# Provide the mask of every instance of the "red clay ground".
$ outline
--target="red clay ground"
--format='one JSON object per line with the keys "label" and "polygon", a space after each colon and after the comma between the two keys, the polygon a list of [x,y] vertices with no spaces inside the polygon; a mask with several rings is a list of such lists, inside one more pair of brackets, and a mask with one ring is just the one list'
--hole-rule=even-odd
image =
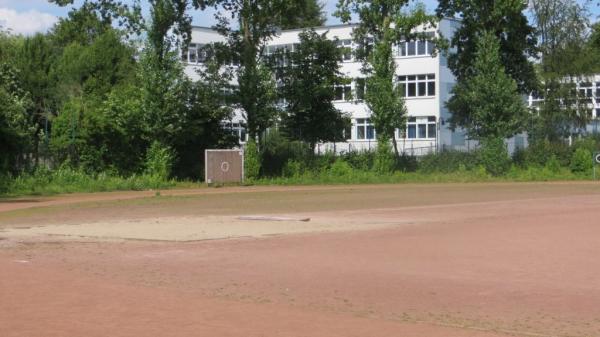
{"label": "red clay ground", "polygon": [[[53,236],[8,237],[0,231],[0,336],[384,336],[462,337],[481,336],[600,336],[600,184],[494,184],[226,189],[187,191],[185,196],[133,199],[148,194],[120,193],[50,198],[48,207],[12,210],[0,201],[0,230],[12,231],[16,227],[62,224],[102,223],[126,219],[150,223],[158,217],[201,218],[211,216],[251,214],[296,214],[321,219],[343,219],[390,224],[382,229],[307,233],[248,238],[186,242],[115,240]],[[72,203],[80,198],[88,201],[82,205]]]}

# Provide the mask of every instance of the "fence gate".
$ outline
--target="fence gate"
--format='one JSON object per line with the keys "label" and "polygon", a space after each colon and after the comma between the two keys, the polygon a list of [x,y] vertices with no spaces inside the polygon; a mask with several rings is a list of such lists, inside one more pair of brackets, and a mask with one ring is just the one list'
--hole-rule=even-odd
{"label": "fence gate", "polygon": [[242,150],[205,150],[205,180],[207,184],[222,183],[239,183],[243,182],[244,176],[244,155]]}

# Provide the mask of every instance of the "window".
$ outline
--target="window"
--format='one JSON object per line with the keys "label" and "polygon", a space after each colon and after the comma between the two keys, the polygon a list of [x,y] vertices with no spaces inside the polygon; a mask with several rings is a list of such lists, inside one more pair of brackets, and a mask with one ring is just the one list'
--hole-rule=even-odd
{"label": "window", "polygon": [[365,79],[363,78],[357,78],[355,81],[356,98],[359,100],[363,100],[365,95]]}
{"label": "window", "polygon": [[600,82],[596,82],[596,98],[599,98],[600,100]]}
{"label": "window", "polygon": [[407,125],[406,138],[411,139],[435,139],[437,135],[437,131],[436,116],[430,116],[428,117],[409,117]]}
{"label": "window", "polygon": [[240,123],[227,122],[224,126],[232,135],[236,136],[239,142],[246,142],[247,140],[247,135],[245,127]]}
{"label": "window", "polygon": [[600,108],[596,108],[595,111],[595,118],[600,118]]}
{"label": "window", "polygon": [[364,139],[370,140],[375,139],[375,131],[373,126],[370,121],[370,119],[356,119],[356,131],[357,139],[360,140],[366,140]]}
{"label": "window", "polygon": [[337,42],[337,46],[341,48],[344,48],[343,53],[343,60],[346,61],[350,61],[353,59],[352,50],[352,40],[350,39],[346,39],[342,40],[338,40]]}
{"label": "window", "polygon": [[[418,40],[416,41],[404,41],[399,43],[395,48],[395,56],[401,57],[414,56],[428,56],[432,55],[435,49],[435,45],[433,42],[425,40]],[[433,32],[427,32],[426,34],[428,38],[433,38],[436,34]]]}
{"label": "window", "polygon": [[335,88],[335,100],[338,101],[346,101],[351,100],[352,96],[352,91],[351,84],[344,84],[342,85],[337,85],[333,88]]}
{"label": "window", "polygon": [[429,74],[425,75],[420,75],[398,76],[398,85],[400,86],[400,90],[404,97],[430,97],[435,96],[435,74]]}
{"label": "window", "polygon": [[194,64],[202,63],[206,62],[207,57],[207,53],[205,49],[206,45],[202,44],[190,44],[187,50],[182,52],[181,58],[183,62]]}

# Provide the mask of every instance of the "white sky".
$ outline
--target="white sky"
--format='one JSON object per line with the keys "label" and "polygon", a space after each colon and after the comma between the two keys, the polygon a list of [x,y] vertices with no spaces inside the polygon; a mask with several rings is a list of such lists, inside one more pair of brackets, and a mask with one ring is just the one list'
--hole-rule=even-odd
{"label": "white sky", "polygon": [[[29,35],[38,32],[46,32],[59,18],[67,15],[70,7],[62,8],[45,0],[0,0],[0,26],[11,29],[15,33]],[[216,22],[213,18],[213,11],[193,11],[193,24],[203,26],[211,26]],[[337,0],[322,0],[325,4],[325,10],[328,14],[328,24],[340,23],[338,19],[331,16],[335,8]],[[437,0],[422,0],[432,12],[437,4]],[[75,4],[80,4],[83,0],[76,0]],[[132,1],[124,0],[125,4]]]}
{"label": "white sky", "polygon": [[[45,0],[0,0],[0,26],[11,29],[15,33],[29,35],[38,32],[46,32],[57,21],[59,17],[65,17],[69,10],[68,7],[62,8]],[[193,25],[210,26],[215,23],[212,11],[193,11]],[[335,8],[337,0],[322,0],[325,4],[325,10],[328,14],[328,24],[340,23],[338,19],[331,16]],[[437,5],[437,0],[422,0],[430,11],[433,11]],[[593,15],[595,21],[600,15],[600,7],[596,6],[592,6]],[[83,0],[76,0],[75,4],[80,4]],[[132,0],[124,0],[126,4]],[[588,0],[577,0],[583,2]]]}

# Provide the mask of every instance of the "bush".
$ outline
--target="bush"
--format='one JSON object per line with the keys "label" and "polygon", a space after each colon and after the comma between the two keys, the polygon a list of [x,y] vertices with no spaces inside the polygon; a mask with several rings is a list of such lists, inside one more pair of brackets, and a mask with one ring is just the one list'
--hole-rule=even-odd
{"label": "bush", "polygon": [[305,166],[302,162],[295,160],[291,159],[286,163],[283,169],[282,175],[285,177],[298,177],[305,173]]}
{"label": "bush", "polygon": [[251,138],[247,143],[244,149],[244,172],[245,178],[251,180],[259,178],[260,168],[260,158],[257,147],[255,142]]}
{"label": "bush", "polygon": [[505,174],[511,168],[511,159],[509,156],[504,140],[499,138],[495,138],[491,139],[482,140],[482,145],[479,151],[479,159],[480,163],[488,173],[494,176],[499,176]]}
{"label": "bush", "polygon": [[593,162],[592,153],[587,149],[582,147],[577,149],[573,154],[571,161],[570,168],[573,173],[581,174],[585,174],[590,173],[593,168]]}
{"label": "bush", "polygon": [[560,173],[561,169],[561,165],[556,156],[557,155],[552,155],[548,160],[545,165],[545,169],[546,169],[550,172],[556,174],[556,173]]}
{"label": "bush", "polygon": [[346,162],[340,159],[335,161],[328,171],[329,174],[336,177],[340,177],[351,176],[353,172],[353,170],[351,166]]}
{"label": "bush", "polygon": [[378,173],[383,174],[388,174],[394,171],[396,162],[393,152],[392,154],[391,146],[388,141],[383,141],[379,141],[376,152],[375,159],[373,166],[373,170]]}
{"label": "bush", "polygon": [[340,156],[343,160],[349,164],[353,169],[367,171],[372,170],[375,156],[375,152],[371,151],[353,151],[344,154]]}
{"label": "bush", "polygon": [[444,173],[450,173],[459,170],[461,164],[467,170],[471,170],[477,167],[478,161],[477,152],[467,152],[450,150],[447,150],[436,153],[427,154],[420,159],[418,165],[420,171],[427,173],[439,172]]}
{"label": "bush", "polygon": [[547,161],[554,155],[559,162],[561,166],[569,166],[572,151],[567,144],[556,142],[550,142],[546,140],[542,141],[538,141],[530,144],[528,148],[524,150],[524,166],[538,166],[542,167],[545,166]]}
{"label": "bush", "polygon": [[289,160],[309,161],[314,155],[307,144],[299,141],[290,141],[279,132],[275,130],[273,130],[264,135],[260,145],[260,174],[263,176],[281,176],[284,167]]}
{"label": "bush", "polygon": [[175,156],[174,151],[169,147],[164,145],[157,141],[154,141],[148,149],[146,154],[145,163],[145,173],[150,176],[154,177],[159,180],[165,180],[169,179]]}

